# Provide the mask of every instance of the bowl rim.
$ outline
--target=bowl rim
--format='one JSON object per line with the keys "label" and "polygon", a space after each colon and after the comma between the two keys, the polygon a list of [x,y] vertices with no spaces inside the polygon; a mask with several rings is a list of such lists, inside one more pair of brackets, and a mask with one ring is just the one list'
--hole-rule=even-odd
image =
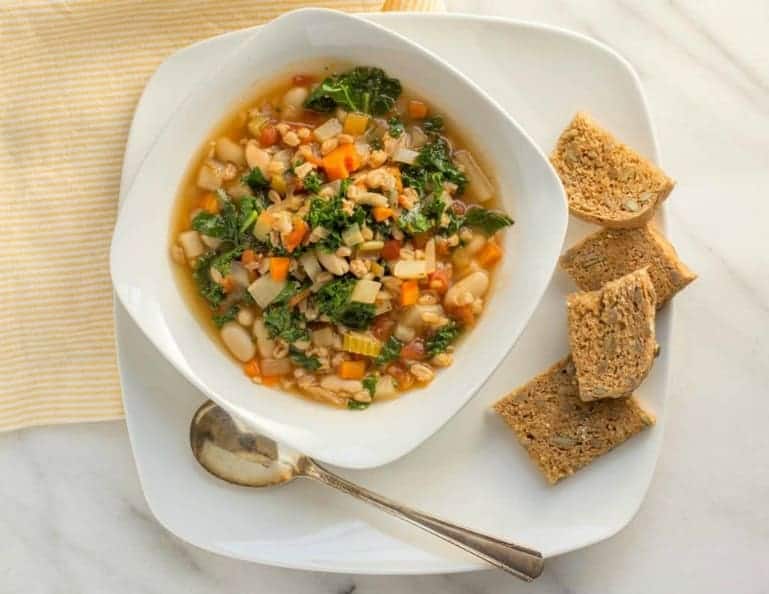
{"label": "bowl rim", "polygon": [[[189,93],[177,107],[177,113],[181,112],[202,85],[211,80],[266,28],[301,18],[336,18],[348,25],[377,30],[397,41],[399,45],[420,54],[438,68],[457,79],[457,83],[468,87],[486,102],[491,111],[515,128],[521,139],[543,163],[560,197],[560,210],[551,214],[557,218],[558,240],[557,252],[559,253],[566,236],[568,221],[568,208],[564,190],[557,175],[545,154],[513,117],[502,108],[497,101],[464,74],[428,49],[385,27],[362,18],[334,10],[310,7],[288,12],[257,28],[227,56],[218,69],[204,74],[196,85],[196,89]],[[151,158],[155,147],[178,115],[174,114],[157,132],[125,193],[126,200],[120,205],[110,250],[110,273],[117,297],[133,321],[170,364],[205,395],[247,422],[258,425],[260,431],[273,438],[294,445],[271,429],[258,422],[263,412],[249,411],[243,415],[240,408],[212,389],[198,372],[180,364],[171,354],[168,347],[141,319],[139,308],[135,310],[128,298],[119,287],[120,271],[116,261],[120,250],[119,234],[122,212],[132,195],[146,161]],[[484,374],[473,380],[472,384],[450,409],[449,414],[441,415],[439,420],[420,432],[399,436],[396,446],[368,457],[363,461],[358,458],[332,458],[315,454],[320,461],[347,468],[373,468],[387,464],[409,453],[438,431],[460,411],[475,395],[502,363],[525,329],[533,313],[541,302],[557,264],[556,255],[547,274],[548,282],[543,282],[535,297],[529,300],[528,309],[520,316],[522,323],[517,335],[497,343],[494,365]],[[323,57],[321,53],[307,58]],[[210,129],[214,129],[216,122],[212,122]]]}

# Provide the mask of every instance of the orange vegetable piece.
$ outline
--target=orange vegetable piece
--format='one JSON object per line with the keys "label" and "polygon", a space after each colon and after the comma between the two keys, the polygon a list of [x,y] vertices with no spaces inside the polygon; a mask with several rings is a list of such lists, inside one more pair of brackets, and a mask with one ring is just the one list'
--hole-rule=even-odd
{"label": "orange vegetable piece", "polygon": [[260,375],[260,370],[259,365],[257,359],[252,359],[244,364],[243,367],[245,374],[249,377],[256,377]]}
{"label": "orange vegetable piece", "polygon": [[287,278],[290,261],[289,257],[270,257],[270,274],[273,280],[277,281],[281,281]]}
{"label": "orange vegetable piece", "polygon": [[245,265],[253,264],[256,260],[256,253],[251,249],[246,249],[241,256],[241,262]]}
{"label": "orange vegetable piece", "polygon": [[399,257],[400,253],[401,246],[401,242],[398,240],[392,239],[394,240],[386,240],[381,254],[385,260],[395,260]]}
{"label": "orange vegetable piece", "polygon": [[211,214],[217,214],[219,211],[219,203],[217,197],[212,193],[206,193],[201,199],[200,204],[200,208],[207,212]]}
{"label": "orange vegetable piece", "polygon": [[285,238],[283,242],[285,247],[289,252],[293,252],[301,243],[309,230],[309,227],[305,221],[299,217],[295,217],[293,221],[293,229]]}
{"label": "orange vegetable piece", "polygon": [[358,169],[362,165],[361,158],[353,144],[345,144],[340,146],[322,158],[322,165],[329,180],[332,181],[349,177],[350,173]]}
{"label": "orange vegetable piece", "polygon": [[344,379],[361,379],[365,376],[366,363],[362,360],[347,360],[342,362],[339,369],[340,377]]}
{"label": "orange vegetable piece", "polygon": [[479,252],[477,256],[478,263],[485,268],[489,268],[498,262],[501,258],[503,254],[502,250],[496,242],[488,241]]}
{"label": "orange vegetable piece", "polygon": [[394,213],[393,209],[386,207],[373,207],[372,212],[373,216],[376,222],[381,222],[391,217]]}
{"label": "orange vegetable piece", "polygon": [[445,269],[441,269],[435,271],[429,275],[429,288],[441,295],[445,294],[448,290],[449,280],[448,274]]}
{"label": "orange vegetable piece", "polygon": [[266,386],[272,386],[276,384],[280,381],[281,377],[279,376],[271,376],[265,375],[261,377],[263,378],[261,383]]}
{"label": "orange vegetable piece", "polygon": [[235,287],[235,284],[231,276],[227,276],[223,278],[223,279],[221,284],[222,288],[225,293],[231,293]]}
{"label": "orange vegetable piece", "polygon": [[259,139],[259,144],[263,147],[269,147],[273,145],[277,142],[278,138],[278,133],[276,128],[272,125],[266,125],[261,128]]}
{"label": "orange vegetable piece", "polygon": [[425,355],[425,348],[424,341],[420,338],[416,338],[409,342],[401,349],[400,356],[401,359],[412,360],[422,360]]}
{"label": "orange vegetable piece", "polygon": [[400,302],[401,306],[408,306],[416,304],[419,297],[420,292],[417,280],[408,280],[403,282],[401,287]]}
{"label": "orange vegetable piece", "polygon": [[428,109],[427,104],[422,101],[416,100],[410,100],[408,103],[408,113],[410,117],[415,118],[426,118]]}
{"label": "orange vegetable piece", "polygon": [[470,326],[474,324],[475,320],[475,316],[470,305],[460,306],[449,311],[449,315],[456,320],[463,326]]}
{"label": "orange vegetable piece", "polygon": [[400,170],[398,167],[389,166],[386,167],[386,171],[395,177],[396,184],[395,187],[398,192],[402,192],[403,190],[402,178]]}

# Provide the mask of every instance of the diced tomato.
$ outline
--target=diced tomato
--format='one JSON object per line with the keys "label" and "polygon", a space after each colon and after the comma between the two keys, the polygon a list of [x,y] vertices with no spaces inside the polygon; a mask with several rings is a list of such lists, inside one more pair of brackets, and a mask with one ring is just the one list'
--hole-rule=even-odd
{"label": "diced tomato", "polygon": [[450,247],[446,239],[442,237],[438,237],[436,240],[436,255],[441,256],[445,256],[449,255],[450,251]]}
{"label": "diced tomato", "polygon": [[260,132],[259,140],[259,144],[263,147],[269,147],[273,145],[277,142],[278,138],[278,132],[274,125],[266,124],[268,125],[263,126]]}
{"label": "diced tomato", "polygon": [[395,325],[395,321],[385,315],[380,315],[374,319],[371,327],[371,331],[375,338],[384,342],[389,338]]}
{"label": "diced tomato", "polygon": [[401,359],[412,360],[422,360],[425,355],[425,346],[423,340],[420,338],[415,338],[403,347],[400,354]]}
{"label": "diced tomato", "polygon": [[245,249],[241,257],[241,262],[245,265],[253,264],[256,260],[256,253],[251,249]]}
{"label": "diced tomato", "polygon": [[445,294],[448,289],[449,283],[449,276],[446,269],[438,269],[429,275],[429,288],[433,290],[440,295]]}
{"label": "diced tomato", "polygon": [[450,208],[452,209],[454,213],[458,215],[462,215],[466,212],[467,208],[466,204],[460,200],[455,199],[452,203]]}
{"label": "diced tomato", "polygon": [[386,240],[381,253],[382,257],[386,260],[395,260],[399,258],[401,246],[401,241],[393,239],[394,240]]}

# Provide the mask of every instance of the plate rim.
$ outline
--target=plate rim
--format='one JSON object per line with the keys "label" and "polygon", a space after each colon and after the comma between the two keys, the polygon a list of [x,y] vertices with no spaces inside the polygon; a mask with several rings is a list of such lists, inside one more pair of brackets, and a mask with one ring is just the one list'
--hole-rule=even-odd
{"label": "plate rim", "polygon": [[[387,28],[389,20],[407,17],[411,20],[446,20],[501,24],[565,37],[599,49],[621,65],[629,75],[639,99],[641,117],[650,134],[652,160],[657,164],[661,163],[657,133],[650,115],[647,99],[638,74],[626,58],[611,47],[584,34],[555,25],[505,17],[458,13],[420,13],[394,11],[355,13],[361,17]],[[234,551],[227,552],[187,536],[180,536],[157,511],[145,488],[145,480],[139,458],[134,455],[139,480],[146,502],[155,519],[167,530],[182,540],[211,553],[244,561],[289,569],[365,575],[423,575],[456,573],[488,569],[482,562],[467,562],[445,561],[425,567],[374,566],[370,570],[358,564],[347,566],[343,563],[328,564],[307,562],[288,562],[265,557],[257,558],[241,555]],[[655,425],[660,441],[652,466],[649,480],[638,496],[634,509],[623,521],[604,534],[587,539],[577,546],[567,546],[549,555],[548,559],[607,540],[622,530],[633,520],[646,496],[660,455],[667,411]],[[259,29],[262,25],[256,25],[201,40],[179,49],[165,58],[151,75],[136,105],[134,115],[145,102],[148,89],[167,63],[192,48],[207,44],[215,40],[234,36]],[[115,318],[115,341],[120,381],[125,403],[124,376],[121,360],[123,338],[119,329],[121,323],[135,323],[116,299]],[[126,179],[126,157],[136,132],[132,116],[121,171],[118,211],[122,206],[131,181]],[[662,401],[667,403],[669,394],[670,358],[669,353],[664,372]],[[666,329],[670,340],[674,331],[675,308],[672,302],[667,308]],[[669,236],[667,209],[664,203],[658,212],[658,225],[665,234]],[[132,450],[136,450],[128,407],[124,405],[127,427]],[[136,171],[146,156],[146,151],[136,163]]]}

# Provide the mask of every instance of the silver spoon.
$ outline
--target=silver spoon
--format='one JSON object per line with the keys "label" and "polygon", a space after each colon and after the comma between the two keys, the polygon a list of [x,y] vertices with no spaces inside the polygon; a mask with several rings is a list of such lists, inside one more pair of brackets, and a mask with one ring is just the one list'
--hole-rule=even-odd
{"label": "silver spoon", "polygon": [[542,574],[544,563],[541,553],[528,548],[511,543],[447,522],[397,503],[354,484],[330,472],[310,458],[251,431],[242,423],[211,401],[207,401],[196,412],[191,421],[190,440],[193,454],[202,466],[212,474],[230,483],[251,487],[264,487],[287,483],[298,477],[313,479],[375,506],[395,516],[423,529],[503,570],[529,582]]}

